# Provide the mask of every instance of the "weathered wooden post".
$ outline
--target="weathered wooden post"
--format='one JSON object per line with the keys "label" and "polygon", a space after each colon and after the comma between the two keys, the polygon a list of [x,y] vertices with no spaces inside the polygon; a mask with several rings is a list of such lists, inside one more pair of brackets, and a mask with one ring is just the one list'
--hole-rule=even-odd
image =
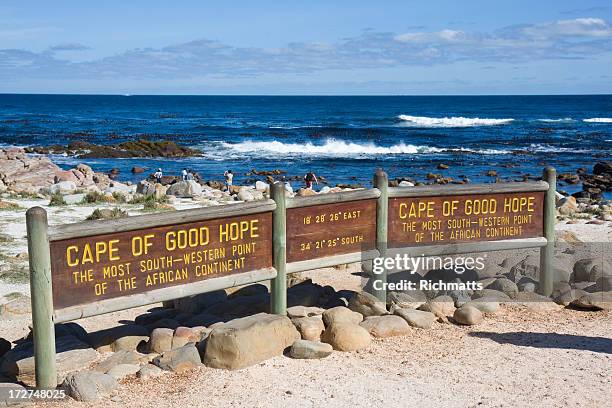
{"label": "weathered wooden post", "polygon": [[[376,221],[376,247],[380,254],[379,257],[385,257],[387,252],[388,226],[388,176],[382,169],[378,169],[375,173],[373,181],[374,187],[380,191],[380,195],[377,202]],[[379,281],[381,285],[386,285],[387,281],[387,274],[385,270],[383,273],[372,276],[371,281],[373,285],[375,281]],[[379,289],[372,288],[372,294],[382,301],[386,303],[386,289],[381,289],[379,285]]]}
{"label": "weathered wooden post", "polygon": [[286,315],[287,304],[286,261],[286,215],[285,192],[285,184],[282,182],[276,182],[270,185],[271,197],[276,202],[276,208],[273,212],[272,245],[273,243],[273,265],[277,272],[276,278],[271,280],[271,313],[282,315]]}
{"label": "weathered wooden post", "polygon": [[547,240],[546,246],[542,247],[540,251],[540,265],[539,288],[540,295],[551,296],[553,290],[554,276],[553,264],[555,240],[556,206],[556,172],[555,168],[549,166],[544,169],[543,178],[549,185],[548,189],[545,195],[544,210],[544,236]]}
{"label": "weathered wooden post", "polygon": [[55,337],[53,317],[53,307],[50,251],[47,230],[47,212],[41,207],[33,207],[27,211],[26,216],[30,277],[34,350],[36,388],[57,388]]}

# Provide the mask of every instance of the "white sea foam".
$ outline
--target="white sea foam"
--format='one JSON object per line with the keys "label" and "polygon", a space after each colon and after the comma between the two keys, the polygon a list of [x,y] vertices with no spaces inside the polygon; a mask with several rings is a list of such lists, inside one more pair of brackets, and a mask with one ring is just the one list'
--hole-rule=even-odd
{"label": "white sea foam", "polygon": [[575,121],[570,117],[565,117],[567,118],[551,119],[546,118],[544,119],[538,119],[538,121],[548,123],[570,122],[571,122]]}
{"label": "white sea foam", "polygon": [[511,123],[515,119],[509,118],[500,119],[482,118],[450,117],[437,118],[405,115],[400,115],[397,117],[405,123],[402,124],[418,127],[463,127],[486,126],[491,126],[502,125]]}
{"label": "white sea foam", "polygon": [[234,144],[224,142],[220,142],[221,146],[228,150],[246,155],[253,155],[272,154],[278,156],[295,156],[340,157],[359,157],[379,155],[418,154],[426,154],[460,152],[482,154],[506,154],[511,152],[502,150],[488,149],[450,148],[442,148],[430,146],[424,146],[401,143],[390,146],[380,146],[373,143],[357,143],[334,139],[328,139],[322,144],[315,144],[311,142],[301,143],[285,143],[278,141],[246,141]]}
{"label": "white sea foam", "polygon": [[583,119],[584,122],[591,123],[612,123],[612,118],[606,118],[601,117],[597,118],[593,118]]}

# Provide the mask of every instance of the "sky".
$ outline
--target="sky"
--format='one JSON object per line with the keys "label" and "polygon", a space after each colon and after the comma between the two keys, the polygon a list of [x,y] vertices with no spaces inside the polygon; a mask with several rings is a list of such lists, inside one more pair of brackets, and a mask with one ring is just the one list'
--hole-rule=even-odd
{"label": "sky", "polygon": [[493,0],[363,1],[359,0],[259,1],[108,1],[100,2],[3,0],[0,4],[0,93],[165,94],[390,94],[395,95],[480,94],[575,94],[612,93],[612,1]]}

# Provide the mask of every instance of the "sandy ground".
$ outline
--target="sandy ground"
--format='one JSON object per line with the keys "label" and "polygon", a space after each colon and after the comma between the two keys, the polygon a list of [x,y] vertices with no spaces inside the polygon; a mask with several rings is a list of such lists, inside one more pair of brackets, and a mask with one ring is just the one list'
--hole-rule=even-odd
{"label": "sandy ground", "polygon": [[203,367],[184,374],[167,374],[159,378],[145,381],[134,379],[124,381],[111,398],[89,404],[68,400],[64,402],[37,404],[48,407],[162,407],[185,406],[229,407],[410,407],[519,407],[606,407],[612,399],[612,313],[565,310],[543,314],[532,313],[515,306],[505,306],[501,312],[487,318],[480,326],[470,328],[438,323],[430,330],[413,329],[408,336],[377,340],[365,351],[349,353],[335,352],[324,360],[295,360],[281,356],[246,369],[231,372]]}

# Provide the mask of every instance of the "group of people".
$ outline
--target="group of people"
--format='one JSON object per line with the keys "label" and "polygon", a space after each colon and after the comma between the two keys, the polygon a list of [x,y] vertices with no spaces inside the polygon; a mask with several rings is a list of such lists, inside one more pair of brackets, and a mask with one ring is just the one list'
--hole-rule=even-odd
{"label": "group of people", "polygon": [[[315,182],[318,186],[318,180],[314,172],[309,172],[305,174],[303,179],[305,183],[306,189],[312,189]],[[226,170],[223,175],[224,175],[225,183],[226,188],[229,189],[233,184],[233,178],[234,176],[232,170]],[[195,176],[191,169],[184,168],[181,173],[182,181],[195,180]],[[153,175],[157,183],[162,183],[163,175],[162,169],[158,168],[156,172]],[[288,181],[283,178],[283,182],[285,183],[286,189],[292,189]]]}

